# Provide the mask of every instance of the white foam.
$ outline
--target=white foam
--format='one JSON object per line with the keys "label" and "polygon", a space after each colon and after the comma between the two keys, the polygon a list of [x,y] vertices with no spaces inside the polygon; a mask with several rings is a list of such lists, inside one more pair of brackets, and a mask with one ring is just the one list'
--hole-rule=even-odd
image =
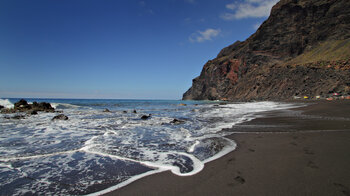
{"label": "white foam", "polygon": [[[190,176],[198,173],[204,168],[204,164],[198,159],[194,156],[193,155],[181,152],[172,153],[185,156],[189,158],[193,161],[193,170],[190,172],[185,173],[181,173],[179,167],[167,164],[164,164],[163,161],[151,162],[145,161],[147,162],[140,162],[150,167],[160,168],[161,169],[165,171],[165,170],[169,170],[174,174],[178,175],[179,176]],[[164,153],[163,156],[166,155],[173,154],[171,153]]]}
{"label": "white foam", "polygon": [[188,148],[187,152],[191,153],[194,152],[195,148],[199,143],[200,145],[200,143],[197,139],[194,144]]}
{"label": "white foam", "polygon": [[[12,131],[0,136],[0,142],[6,142],[11,143],[12,139],[17,139],[25,145],[0,148],[0,153],[6,154],[0,160],[9,162],[19,160],[27,161],[36,160],[31,163],[34,169],[40,163],[52,160],[51,157],[67,156],[76,152],[83,152],[93,156],[111,157],[118,160],[135,162],[156,169],[136,176],[108,189],[89,195],[100,195],[117,189],[145,176],[168,170],[179,176],[188,176],[193,175],[201,171],[206,163],[219,158],[234,150],[237,145],[234,141],[223,137],[226,132],[219,132],[225,128],[230,128],[236,124],[256,118],[256,113],[261,112],[292,107],[292,105],[269,102],[229,104],[217,107],[210,105],[204,105],[196,106],[196,111],[184,108],[168,112],[163,111],[152,115],[149,120],[140,120],[141,113],[135,114],[118,112],[104,113],[99,110],[88,109],[70,104],[52,103],[53,107],[65,106],[64,113],[69,117],[69,121],[50,121],[55,114],[47,113],[41,113],[35,116],[29,116],[20,121],[1,120],[0,125]],[[173,118],[188,118],[185,124],[175,125],[169,123]],[[209,144],[219,144],[224,146],[219,152],[210,148]],[[86,187],[98,182],[97,179],[85,179]],[[74,170],[84,170],[86,162],[82,161]],[[70,158],[59,160],[63,168]],[[55,171],[51,171],[45,179],[49,183],[49,175],[56,175]],[[72,140],[69,147],[64,146],[66,140]],[[205,151],[201,152],[201,148],[209,149],[209,154]],[[31,152],[26,151],[26,146],[30,146]],[[26,166],[27,171],[32,168]]]}
{"label": "white foam", "polygon": [[237,145],[236,142],[233,141],[229,139],[224,137],[223,139],[224,139],[230,143],[230,145],[225,146],[220,152],[209,158],[203,161],[203,163],[207,163],[217,159],[231,152],[236,149]]}
{"label": "white foam", "polygon": [[14,107],[14,104],[9,101],[9,99],[0,99],[0,105],[4,106],[6,108],[10,109]]}

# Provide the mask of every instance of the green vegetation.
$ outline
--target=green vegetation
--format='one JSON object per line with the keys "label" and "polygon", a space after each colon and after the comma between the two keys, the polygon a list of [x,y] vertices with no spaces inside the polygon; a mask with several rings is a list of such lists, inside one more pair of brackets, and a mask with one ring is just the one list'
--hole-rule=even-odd
{"label": "green vegetation", "polygon": [[348,59],[350,58],[350,39],[345,39],[347,40],[332,40],[326,41],[313,48],[309,51],[305,51],[304,53],[286,63],[288,64],[304,64],[322,61],[335,61],[339,60]]}

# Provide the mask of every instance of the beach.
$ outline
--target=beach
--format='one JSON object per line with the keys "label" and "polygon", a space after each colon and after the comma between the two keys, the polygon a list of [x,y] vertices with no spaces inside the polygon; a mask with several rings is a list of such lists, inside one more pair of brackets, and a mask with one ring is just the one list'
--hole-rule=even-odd
{"label": "beach", "polygon": [[105,195],[319,195],[346,195],[350,195],[350,101],[346,100],[307,102],[307,106],[300,108],[261,113],[258,118],[235,126],[230,130],[234,133],[227,137],[237,142],[237,148],[233,151],[222,157],[206,164],[203,170],[197,174],[192,176],[181,177],[173,174],[169,171],[145,177],[117,190]]}

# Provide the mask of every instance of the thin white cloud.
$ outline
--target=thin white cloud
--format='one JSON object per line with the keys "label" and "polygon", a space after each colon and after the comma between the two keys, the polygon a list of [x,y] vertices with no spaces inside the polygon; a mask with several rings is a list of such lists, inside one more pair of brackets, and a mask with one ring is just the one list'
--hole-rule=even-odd
{"label": "thin white cloud", "polygon": [[192,34],[189,38],[189,41],[194,43],[195,42],[201,43],[202,42],[211,40],[219,35],[221,31],[220,29],[215,29],[209,28],[203,31],[197,31],[197,32]]}
{"label": "thin white cloud", "polygon": [[226,7],[229,11],[230,12],[226,12],[221,15],[221,18],[225,20],[232,20],[246,18],[258,18],[265,17],[269,16],[271,9],[279,0],[245,0],[241,3],[235,3],[227,4]]}
{"label": "thin white cloud", "polygon": [[236,4],[234,3],[230,3],[232,4],[228,4],[227,3],[226,8],[231,10],[235,10],[236,6]]}

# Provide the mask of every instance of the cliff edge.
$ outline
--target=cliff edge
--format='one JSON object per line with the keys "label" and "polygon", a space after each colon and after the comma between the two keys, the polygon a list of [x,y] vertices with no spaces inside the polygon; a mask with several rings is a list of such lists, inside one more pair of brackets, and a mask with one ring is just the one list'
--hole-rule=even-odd
{"label": "cliff edge", "polygon": [[182,96],[184,100],[253,100],[287,100],[297,96],[306,96],[310,97],[321,96],[326,96],[331,93],[336,92],[346,95],[350,95],[350,1],[346,0],[281,0],[272,8],[270,16],[259,28],[256,32],[243,42],[238,41],[231,45],[221,50],[215,59],[209,61],[205,64],[199,77],[193,79],[192,87]]}

